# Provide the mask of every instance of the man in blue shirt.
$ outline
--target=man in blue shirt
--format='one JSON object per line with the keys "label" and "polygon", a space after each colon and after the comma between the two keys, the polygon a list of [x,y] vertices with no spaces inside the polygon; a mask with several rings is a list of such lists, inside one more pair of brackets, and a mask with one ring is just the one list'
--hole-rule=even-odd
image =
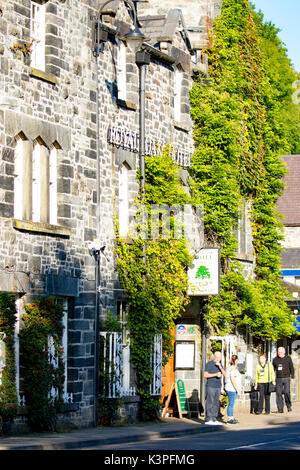
{"label": "man in blue shirt", "polygon": [[204,378],[208,379],[207,380],[206,385],[206,413],[205,424],[220,425],[222,424],[216,420],[219,412],[219,400],[221,389],[222,382],[221,380],[222,376],[226,377],[226,373],[221,363],[221,352],[218,351],[214,353],[213,360],[208,362],[205,367]]}

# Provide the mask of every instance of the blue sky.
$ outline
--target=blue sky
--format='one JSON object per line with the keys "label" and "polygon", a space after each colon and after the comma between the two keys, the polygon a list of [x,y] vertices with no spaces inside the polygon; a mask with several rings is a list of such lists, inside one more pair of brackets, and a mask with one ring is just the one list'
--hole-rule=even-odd
{"label": "blue sky", "polygon": [[282,31],[279,34],[280,39],[284,42],[288,51],[288,55],[294,65],[295,69],[300,73],[300,0],[250,0],[255,6],[257,11],[260,10],[264,13],[265,20],[270,21]]}

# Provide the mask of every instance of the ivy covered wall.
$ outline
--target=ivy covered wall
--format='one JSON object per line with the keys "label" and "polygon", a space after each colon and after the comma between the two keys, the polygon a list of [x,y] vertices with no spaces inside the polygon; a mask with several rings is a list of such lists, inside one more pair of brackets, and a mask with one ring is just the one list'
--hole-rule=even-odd
{"label": "ivy covered wall", "polygon": [[[210,33],[209,70],[207,77],[199,73],[191,93],[192,115],[195,127],[194,136],[196,149],[194,154],[192,171],[205,208],[206,243],[221,246],[222,274],[220,295],[210,299],[207,318],[216,329],[223,333],[231,333],[238,325],[247,325],[253,336],[276,340],[282,336],[290,336],[294,330],[290,313],[285,300],[288,296],[280,281],[280,257],[283,228],[276,210],[276,202],[283,189],[282,178],[286,172],[280,156],[291,152],[297,144],[297,132],[292,132],[286,116],[292,119],[292,84],[297,76],[277,35],[278,30],[272,25],[264,23],[262,14],[257,14],[247,0],[223,0],[222,11]],[[241,201],[250,201],[254,253],[256,261],[254,279],[245,279],[235,258],[237,242],[234,234],[239,216]]]}

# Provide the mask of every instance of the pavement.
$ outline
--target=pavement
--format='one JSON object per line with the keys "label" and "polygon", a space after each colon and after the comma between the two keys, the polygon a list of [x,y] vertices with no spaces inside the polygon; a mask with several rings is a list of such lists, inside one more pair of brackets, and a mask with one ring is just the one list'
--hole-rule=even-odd
{"label": "pavement", "polygon": [[134,425],[114,426],[107,427],[101,426],[61,433],[34,433],[11,436],[4,436],[0,437],[0,450],[76,450],[99,447],[104,448],[109,445],[156,440],[163,438],[170,438],[212,432],[227,432],[231,429],[240,430],[247,430],[285,425],[300,422],[300,402],[294,402],[292,412],[285,411],[282,415],[273,410],[269,415],[262,414],[260,415],[241,413],[237,418],[240,423],[233,425],[226,424],[226,415],[223,419],[224,423],[220,426],[204,425],[204,418],[194,418],[190,419],[185,417],[181,419],[173,417],[161,419],[159,422],[139,423]]}

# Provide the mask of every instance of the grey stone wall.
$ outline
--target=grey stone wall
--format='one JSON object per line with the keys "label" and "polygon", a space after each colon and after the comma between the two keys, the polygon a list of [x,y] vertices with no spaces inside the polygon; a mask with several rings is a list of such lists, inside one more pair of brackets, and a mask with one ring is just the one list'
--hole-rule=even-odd
{"label": "grey stone wall", "polygon": [[[96,238],[106,247],[105,256],[101,256],[100,303],[100,315],[105,316],[108,310],[116,312],[116,299],[123,295],[120,289],[113,251],[115,240],[113,221],[114,212],[118,207],[119,168],[124,160],[130,168],[130,196],[133,201],[137,193],[136,171],[138,166],[138,154],[112,146],[106,139],[110,125],[119,125],[138,133],[139,120],[138,99],[138,68],[135,63],[133,50],[127,49],[127,92],[129,103],[119,104],[116,94],[116,45],[113,38],[106,44],[99,58],[99,110],[100,132],[99,136],[100,174],[100,233],[97,233],[96,191],[97,187],[96,69],[92,48],[92,17],[97,14],[99,3],[95,0],[49,0],[46,5],[46,68],[44,72],[31,69],[30,58],[19,52],[13,53],[10,48],[17,43],[30,42],[30,0],[11,1],[4,0],[0,3],[3,12],[0,21],[0,87],[2,91],[0,105],[0,290],[15,292],[27,299],[31,299],[37,294],[52,294],[67,297],[69,301],[68,332],[68,392],[72,394],[78,410],[72,411],[66,419],[78,427],[90,426],[93,422],[95,299],[95,261],[88,253],[88,244]],[[58,170],[57,183],[58,225],[14,221],[14,186],[16,137],[22,135],[32,142],[41,138],[46,146],[56,145]],[[189,150],[193,147],[191,124],[183,129],[173,126],[173,67],[152,57],[146,76],[146,133],[149,138],[166,141]],[[183,93],[183,114],[188,115],[188,93],[191,86],[191,79],[188,68],[184,74]],[[178,55],[178,47],[182,47],[181,56],[187,64],[190,58],[183,41],[178,37],[171,52]],[[123,6],[117,12],[116,20],[131,23],[128,14]],[[106,18],[114,28],[115,17]]]}

